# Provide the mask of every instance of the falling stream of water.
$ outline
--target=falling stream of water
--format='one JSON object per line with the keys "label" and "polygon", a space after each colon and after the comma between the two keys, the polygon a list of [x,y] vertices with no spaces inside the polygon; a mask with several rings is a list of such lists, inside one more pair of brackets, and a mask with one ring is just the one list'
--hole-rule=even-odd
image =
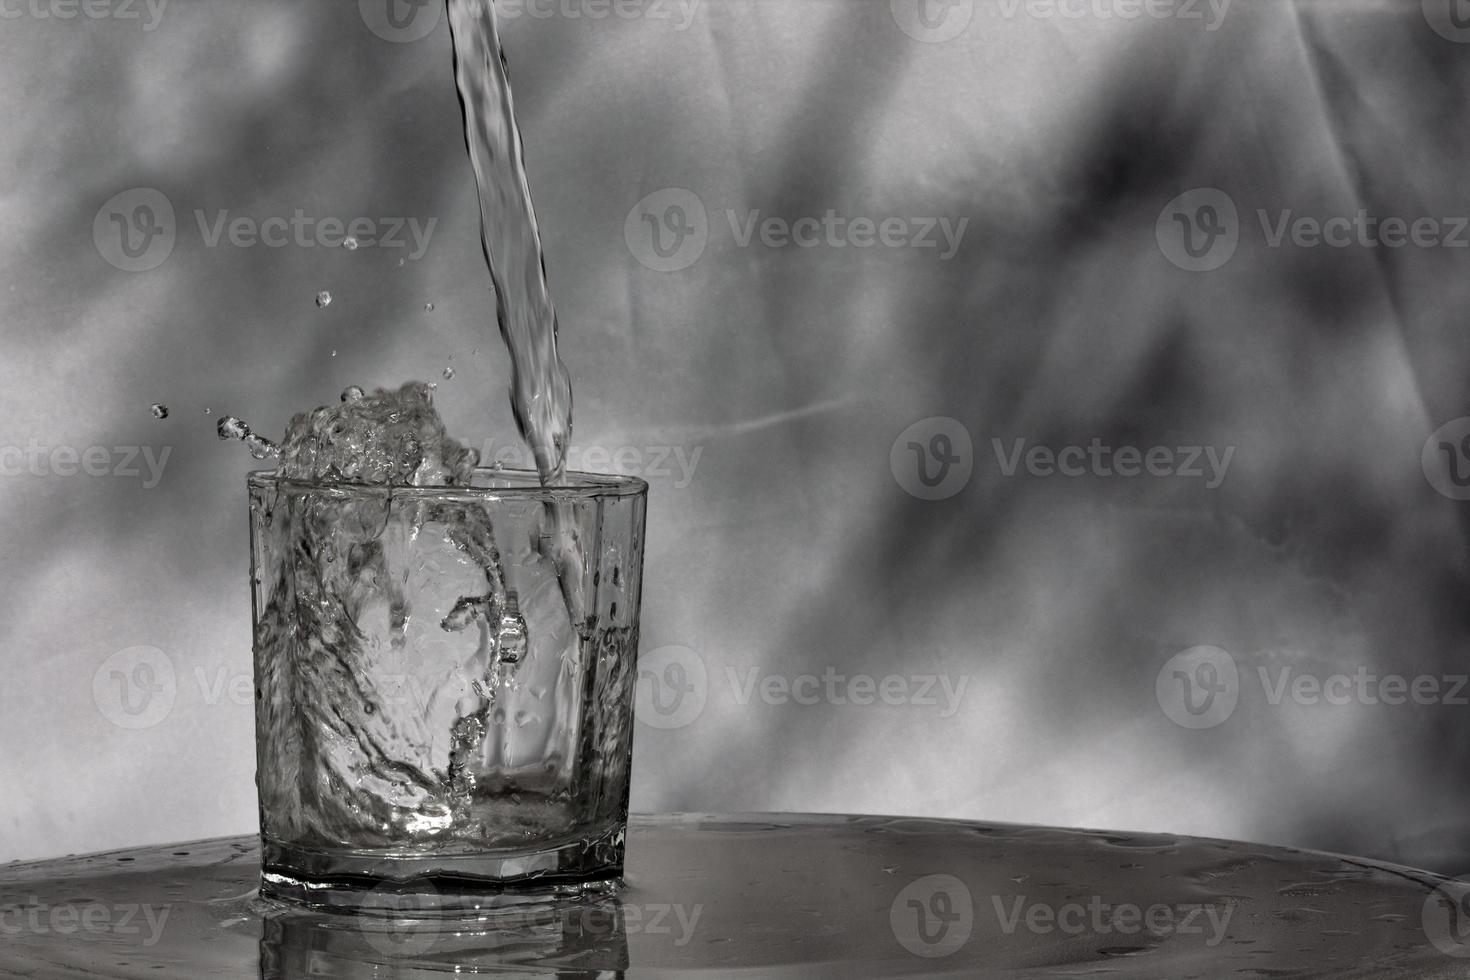
{"label": "falling stream of water", "polygon": [[447,0],[455,53],[455,73],[464,114],[466,142],[478,185],[483,250],[495,290],[498,324],[512,361],[512,407],[521,436],[533,452],[543,483],[560,483],[572,425],[572,396],[569,376],[557,350],[558,326],[545,271],[540,236],[525,172],[523,150],[492,0]]}

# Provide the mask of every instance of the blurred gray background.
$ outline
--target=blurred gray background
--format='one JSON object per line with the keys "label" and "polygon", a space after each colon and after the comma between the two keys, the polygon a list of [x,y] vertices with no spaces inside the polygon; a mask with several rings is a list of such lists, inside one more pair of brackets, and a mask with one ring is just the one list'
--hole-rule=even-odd
{"label": "blurred gray background", "polygon": [[[1369,854],[1453,872],[1470,870],[1470,711],[1465,708],[1467,524],[1460,468],[1470,466],[1466,246],[1470,11],[1446,3],[1081,0],[527,0],[501,3],[506,44],[576,401],[574,465],[639,473],[651,483],[634,808],[888,812],[1227,836]],[[0,861],[253,830],[255,805],[244,449],[213,434],[226,411],[269,434],[346,387],[432,379],[452,430],[508,460],[516,447],[441,9],[389,0],[0,0],[0,528]],[[1015,451],[1061,452],[1072,476]],[[369,246],[335,247],[353,220]],[[1346,228],[1361,209],[1386,237]],[[1389,217],[1418,232],[1389,245]],[[1310,234],[1338,217],[1332,245]]]}

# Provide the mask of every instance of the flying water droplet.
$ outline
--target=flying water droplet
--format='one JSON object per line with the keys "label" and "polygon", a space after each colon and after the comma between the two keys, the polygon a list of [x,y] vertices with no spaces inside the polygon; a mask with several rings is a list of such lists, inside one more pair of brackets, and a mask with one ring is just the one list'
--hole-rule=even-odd
{"label": "flying water droplet", "polygon": [[455,377],[455,371],[453,367],[445,367],[442,373],[443,379],[450,380]]}
{"label": "flying water droplet", "polygon": [[157,419],[166,419],[169,414],[169,408],[165,405],[160,403],[156,403],[150,406],[150,413]]}
{"label": "flying water droplet", "polygon": [[358,249],[360,244],[357,238],[350,235],[345,237],[342,243],[342,247],[350,251],[354,251]]}
{"label": "flying water droplet", "polygon": [[320,308],[326,308],[332,303],[333,299],[332,294],[326,290],[322,290],[317,294],[316,301],[316,305]]}
{"label": "flying water droplet", "polygon": [[432,313],[435,309],[435,305],[433,302],[425,303],[424,310],[425,312]]}
{"label": "flying water droplet", "polygon": [[344,403],[355,402],[360,400],[365,397],[364,389],[356,385],[351,385],[344,390],[341,395],[341,401]]}
{"label": "flying water droplet", "polygon": [[250,433],[244,438],[244,442],[253,457],[258,460],[263,460],[269,456],[275,454],[278,450],[274,443],[254,433]]}
{"label": "flying water droplet", "polygon": [[220,440],[243,440],[251,434],[248,425],[240,419],[230,415],[226,415],[220,419],[217,425],[217,432]]}

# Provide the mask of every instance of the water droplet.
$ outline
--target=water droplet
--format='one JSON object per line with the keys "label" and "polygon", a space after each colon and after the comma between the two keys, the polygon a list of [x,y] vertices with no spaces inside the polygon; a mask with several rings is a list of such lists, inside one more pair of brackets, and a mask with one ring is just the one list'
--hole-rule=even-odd
{"label": "water droplet", "polygon": [[244,437],[244,442],[253,457],[258,460],[262,460],[277,452],[277,447],[271,441],[253,433],[250,433]]}
{"label": "water droplet", "polygon": [[204,414],[207,416],[212,416],[212,409],[207,407],[204,410]]}
{"label": "water droplet", "polygon": [[234,439],[243,440],[251,434],[248,425],[241,420],[233,416],[226,415],[220,419],[217,425],[217,432],[220,440],[229,440]]}
{"label": "water droplet", "polygon": [[358,249],[360,243],[356,237],[350,235],[345,237],[342,243],[342,247],[350,251],[354,251]]}
{"label": "water droplet", "polygon": [[338,356],[338,351],[334,349],[330,351],[330,356],[334,358]]}
{"label": "water droplet", "polygon": [[452,380],[455,376],[455,371],[453,367],[447,367],[443,370],[442,375],[446,380]]}
{"label": "water droplet", "polygon": [[341,401],[345,403],[358,401],[365,397],[365,391],[359,386],[355,385],[351,385],[344,390],[341,395]]}
{"label": "water droplet", "polygon": [[317,294],[316,301],[316,305],[320,308],[326,308],[332,303],[333,299],[332,294],[326,290],[322,290]]}
{"label": "water droplet", "polygon": [[161,403],[151,405],[150,410],[151,414],[157,419],[166,419],[169,414],[169,410],[167,406]]}
{"label": "water droplet", "polygon": [[401,267],[405,266],[407,260],[401,257],[398,262],[398,266]]}
{"label": "water droplet", "polygon": [[435,305],[433,302],[425,303],[424,311],[431,313],[435,310]]}

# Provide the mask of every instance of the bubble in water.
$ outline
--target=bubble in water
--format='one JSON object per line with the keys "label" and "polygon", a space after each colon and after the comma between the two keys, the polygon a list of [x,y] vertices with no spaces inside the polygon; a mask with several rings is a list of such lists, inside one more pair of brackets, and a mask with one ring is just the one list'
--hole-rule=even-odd
{"label": "bubble in water", "polygon": [[452,380],[455,376],[455,371],[453,367],[447,367],[443,370],[442,375],[446,380]]}
{"label": "bubble in water", "polygon": [[341,401],[345,403],[358,401],[365,397],[365,393],[364,389],[356,385],[351,385],[344,390],[341,395]]}
{"label": "bubble in water", "polygon": [[333,299],[332,294],[326,290],[322,290],[317,294],[316,301],[316,305],[320,308],[326,308],[332,303]]}
{"label": "bubble in water", "polygon": [[360,243],[356,237],[350,235],[345,237],[342,243],[342,247],[350,251],[354,251],[358,249]]}
{"label": "bubble in water", "polygon": [[226,415],[220,419],[217,425],[217,432],[220,440],[245,440],[251,433],[248,425],[240,419],[230,415]]}
{"label": "bubble in water", "polygon": [[150,413],[157,419],[166,419],[169,414],[169,408],[165,405],[160,403],[156,403],[150,406]]}
{"label": "bubble in water", "polygon": [[441,623],[441,629],[447,632],[460,632],[478,618],[484,617],[492,599],[490,596],[462,597]]}
{"label": "bubble in water", "polygon": [[518,598],[514,592],[509,592],[506,597],[506,601],[499,626],[497,646],[501,662],[508,664],[518,664],[526,653],[528,645],[527,625],[518,608]]}

